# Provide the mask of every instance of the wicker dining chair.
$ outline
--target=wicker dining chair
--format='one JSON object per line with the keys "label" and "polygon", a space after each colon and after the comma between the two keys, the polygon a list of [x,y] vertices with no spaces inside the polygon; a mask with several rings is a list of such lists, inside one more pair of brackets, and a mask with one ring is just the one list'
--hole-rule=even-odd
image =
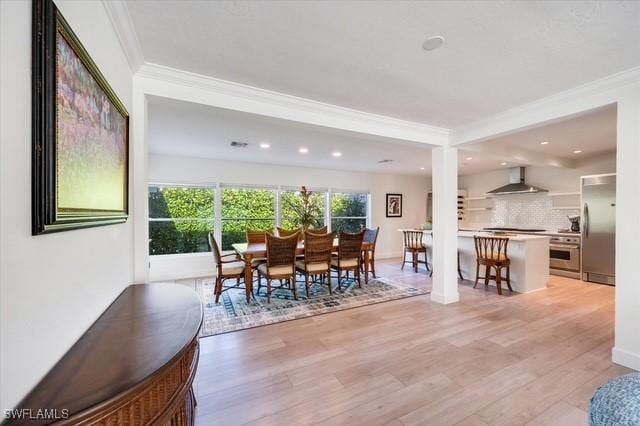
{"label": "wicker dining chair", "polygon": [[[266,279],[267,283],[267,302],[270,303],[272,291],[282,288],[286,288],[292,291],[296,301],[297,299],[297,292],[295,278],[296,268],[296,253],[299,237],[297,233],[290,236],[281,238],[268,233],[266,236],[266,249],[267,255],[266,262],[258,266],[258,286],[257,293],[259,294],[263,275]],[[275,279],[280,280],[281,286],[272,289],[271,283]]]}
{"label": "wicker dining chair", "polygon": [[267,231],[257,230],[253,230],[247,229],[246,232],[246,237],[247,243],[265,243],[266,241],[266,237]]}
{"label": "wicker dining chair", "polygon": [[[372,274],[374,278],[376,278],[375,267],[375,251],[377,239],[379,232],[380,226],[375,229],[365,228],[363,242],[371,245],[368,249],[368,254],[369,270]],[[365,252],[363,249],[361,256],[361,270],[364,274],[364,263],[366,258],[365,256]]]}
{"label": "wicker dining chair", "polygon": [[296,270],[305,276],[305,290],[307,298],[309,297],[310,275],[312,278],[311,284],[319,278],[321,284],[324,284],[326,274],[329,294],[332,294],[331,277],[331,260],[334,236],[332,233],[321,235],[310,233],[306,233],[304,247],[304,259],[296,262]]}
{"label": "wicker dining chair", "polygon": [[[485,267],[484,283],[486,288],[490,280],[494,279],[496,283],[497,293],[502,295],[502,268],[506,269],[506,281],[509,291],[513,291],[510,282],[510,260],[507,253],[507,249],[509,238],[487,237],[474,236],[474,242],[476,254],[476,276],[474,288],[478,285],[480,265]],[[495,268],[495,276],[491,275],[491,268]]]}
{"label": "wicker dining chair", "polygon": [[307,229],[306,234],[311,234],[322,235],[327,234],[328,230],[327,226],[323,226],[325,227],[311,229]]}
{"label": "wicker dining chair", "polygon": [[[266,240],[267,231],[246,229],[246,240],[248,244],[265,244]],[[266,257],[256,257],[251,260],[251,265],[252,271],[256,271],[258,266],[266,262]]]}
{"label": "wicker dining chair", "polygon": [[341,290],[342,278],[342,272],[347,272],[347,279],[349,271],[353,271],[359,287],[361,287],[360,270],[362,246],[365,231],[363,230],[357,233],[339,232],[338,253],[332,257],[331,264],[332,268],[337,271],[338,279],[338,289]]}
{"label": "wicker dining chair", "polygon": [[[235,253],[222,254],[212,232],[208,236],[208,240],[216,266],[216,279],[214,288],[215,302],[217,305],[222,292],[234,288],[240,288],[244,283],[245,262]],[[224,287],[223,282],[229,279],[236,279],[236,284],[231,286]],[[250,293],[246,291],[245,287],[247,302],[250,300]],[[224,259],[229,257],[229,261]]]}
{"label": "wicker dining chair", "polygon": [[285,237],[290,236],[297,233],[299,236],[299,238],[302,237],[302,228],[298,228],[293,230],[285,229],[286,228],[277,227],[278,236],[281,237]]}
{"label": "wicker dining chair", "polygon": [[[403,230],[404,246],[403,262],[401,269],[403,269],[406,263],[411,262],[413,268],[416,273],[418,272],[418,264],[420,263],[424,264],[429,272],[429,266],[427,260],[427,249],[422,241],[424,232],[416,230]],[[418,259],[421,252],[424,256],[424,262]],[[407,261],[407,254],[411,253],[411,260]]]}

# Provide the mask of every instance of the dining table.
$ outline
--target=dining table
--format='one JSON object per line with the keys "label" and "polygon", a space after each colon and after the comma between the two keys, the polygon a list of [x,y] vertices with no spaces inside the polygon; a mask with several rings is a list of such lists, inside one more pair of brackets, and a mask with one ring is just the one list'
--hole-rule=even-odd
{"label": "dining table", "polygon": [[[262,258],[266,259],[267,254],[266,243],[240,243],[232,244],[233,250],[245,261],[245,288],[248,299],[253,293],[253,273],[251,265],[252,260]],[[374,248],[374,243],[363,242],[361,247],[364,257],[364,266],[365,284],[368,284],[370,250]],[[299,241],[296,250],[296,256],[304,255],[304,241]],[[339,245],[339,241],[336,237],[333,242],[333,250],[337,252]]]}

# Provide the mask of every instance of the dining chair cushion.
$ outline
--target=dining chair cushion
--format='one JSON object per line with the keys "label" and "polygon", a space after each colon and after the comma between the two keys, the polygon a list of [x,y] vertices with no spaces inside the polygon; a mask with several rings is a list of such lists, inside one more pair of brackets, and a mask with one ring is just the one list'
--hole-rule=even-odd
{"label": "dining chair cushion", "polygon": [[346,267],[354,267],[358,266],[358,260],[357,258],[349,259],[344,259],[340,260],[336,257],[333,257],[331,261],[332,266],[345,268]]}
{"label": "dining chair cushion", "polygon": [[287,265],[275,266],[268,268],[267,264],[263,263],[258,266],[258,270],[264,274],[273,276],[293,274],[294,270],[293,265]]}
{"label": "dining chair cushion", "polygon": [[235,275],[240,274],[244,271],[245,267],[245,263],[242,261],[236,261],[238,262],[227,263],[223,263],[222,266],[222,275]]}
{"label": "dining chair cushion", "polygon": [[[327,271],[329,267],[328,263],[326,262],[318,262],[314,263],[307,263],[306,266],[306,270],[310,272],[318,272]],[[303,270],[305,270],[305,262],[300,260],[299,259],[296,263],[297,267]]]}

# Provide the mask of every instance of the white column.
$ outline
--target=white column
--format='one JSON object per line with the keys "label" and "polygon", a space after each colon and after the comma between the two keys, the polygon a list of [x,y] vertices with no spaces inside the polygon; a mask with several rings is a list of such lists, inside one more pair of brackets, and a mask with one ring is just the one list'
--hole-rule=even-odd
{"label": "white column", "polygon": [[615,300],[615,346],[612,353],[614,362],[640,371],[640,339],[637,328],[640,324],[640,284],[638,280],[638,268],[640,231],[640,89],[636,89],[618,101],[617,136],[616,226],[616,277]]}
{"label": "white column", "polygon": [[134,77],[133,86],[132,112],[130,121],[131,133],[130,182],[130,211],[129,218],[133,223],[134,283],[143,283],[148,282],[149,276],[148,210],[148,160],[147,137],[148,116],[147,100],[138,78]]}
{"label": "white column", "polygon": [[432,181],[433,203],[433,274],[431,300],[445,304],[459,301],[457,269],[457,249],[458,241],[457,232],[458,228],[457,213],[457,176],[458,170],[457,157],[458,149],[445,146],[432,149]]}

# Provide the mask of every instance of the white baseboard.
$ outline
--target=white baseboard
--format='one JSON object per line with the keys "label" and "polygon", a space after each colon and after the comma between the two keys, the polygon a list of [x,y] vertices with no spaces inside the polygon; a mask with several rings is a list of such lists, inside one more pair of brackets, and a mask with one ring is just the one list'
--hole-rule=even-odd
{"label": "white baseboard", "polygon": [[640,372],[640,354],[632,353],[616,347],[612,348],[612,361],[617,364],[633,369]]}

